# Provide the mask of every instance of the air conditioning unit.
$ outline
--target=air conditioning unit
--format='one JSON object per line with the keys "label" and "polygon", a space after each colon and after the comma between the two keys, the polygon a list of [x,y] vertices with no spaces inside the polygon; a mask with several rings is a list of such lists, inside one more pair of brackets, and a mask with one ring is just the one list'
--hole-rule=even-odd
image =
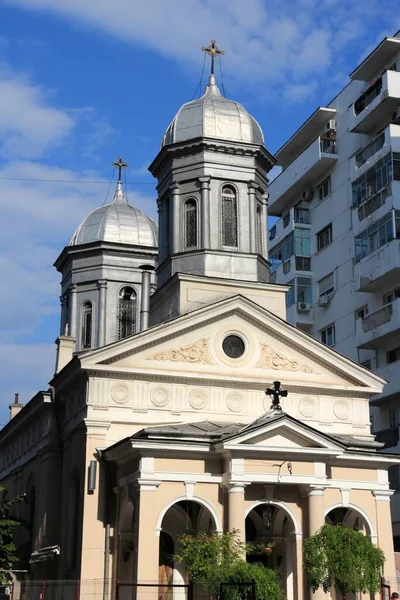
{"label": "air conditioning unit", "polygon": [[299,302],[297,305],[297,310],[301,312],[309,312],[311,309],[311,304],[309,303],[303,302]]}
{"label": "air conditioning unit", "polygon": [[307,188],[303,190],[301,198],[302,198],[302,201],[306,201],[308,202],[312,200],[313,196],[313,189],[311,188]]}
{"label": "air conditioning unit", "polygon": [[394,124],[400,125],[400,107],[393,111],[391,121]]}
{"label": "air conditioning unit", "polygon": [[328,121],[325,126],[325,132],[329,132],[337,130],[336,129],[336,121],[333,119],[332,119]]}

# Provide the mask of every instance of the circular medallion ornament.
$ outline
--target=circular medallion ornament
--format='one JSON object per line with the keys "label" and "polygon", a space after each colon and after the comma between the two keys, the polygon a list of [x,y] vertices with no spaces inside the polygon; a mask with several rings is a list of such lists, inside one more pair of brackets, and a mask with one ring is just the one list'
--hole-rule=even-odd
{"label": "circular medallion ornament", "polygon": [[162,407],[166,406],[169,402],[170,400],[169,396],[169,392],[167,388],[160,386],[153,388],[150,395],[151,400],[154,405],[158,407]]}
{"label": "circular medallion ornament", "polygon": [[346,401],[340,400],[334,404],[333,410],[335,415],[338,419],[345,420],[349,418],[350,414],[350,407],[349,405]]}
{"label": "circular medallion ornament", "polygon": [[189,403],[192,407],[193,408],[197,410],[203,409],[207,404],[208,399],[207,398],[207,393],[200,389],[198,390],[192,390],[189,395]]}
{"label": "circular medallion ornament", "polygon": [[240,358],[244,354],[245,350],[245,344],[242,338],[236,335],[229,335],[222,341],[222,348],[225,354],[230,358],[235,359]]}
{"label": "circular medallion ornament", "polygon": [[124,383],[118,383],[114,384],[111,390],[111,396],[114,401],[119,404],[123,404],[129,401],[130,396],[130,392],[128,386]]}
{"label": "circular medallion ornament", "polygon": [[299,404],[299,410],[301,414],[305,417],[310,417],[308,418],[315,416],[316,412],[316,402],[314,398],[308,397],[304,397],[306,398],[302,398]]}
{"label": "circular medallion ornament", "polygon": [[234,392],[230,394],[229,394],[226,401],[227,407],[233,412],[239,412],[243,410],[245,402],[244,398],[240,393]]}

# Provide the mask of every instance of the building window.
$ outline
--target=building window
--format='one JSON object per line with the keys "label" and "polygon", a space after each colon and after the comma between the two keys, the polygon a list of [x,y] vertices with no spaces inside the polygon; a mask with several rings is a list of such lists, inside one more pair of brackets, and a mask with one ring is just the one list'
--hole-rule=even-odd
{"label": "building window", "polygon": [[362,112],[373,100],[376,97],[381,93],[382,89],[382,77],[381,77],[368,88],[354,103],[354,113],[356,116]]}
{"label": "building window", "polygon": [[360,319],[364,319],[368,314],[368,305],[364,305],[355,311],[355,318],[356,320]]}
{"label": "building window", "polygon": [[184,207],[185,238],[185,248],[195,248],[197,245],[197,205],[195,200],[191,199],[185,202]]}
{"label": "building window", "polygon": [[290,221],[290,214],[288,211],[283,217],[283,228],[285,228],[289,225]]}
{"label": "building window", "polygon": [[332,224],[330,224],[322,230],[317,234],[317,245],[318,251],[322,250],[324,248],[330,244],[331,244],[333,239],[332,232]]}
{"label": "building window", "polygon": [[400,409],[398,408],[394,408],[396,409],[391,409],[389,412],[389,417],[390,427],[399,427],[400,425]]}
{"label": "building window", "polygon": [[294,231],[292,231],[287,237],[278,244],[270,254],[269,258],[273,268],[278,266],[282,262],[286,261],[291,256],[294,254]]}
{"label": "building window", "polygon": [[277,231],[276,226],[275,224],[274,227],[273,225],[269,231],[269,239],[270,241],[274,239],[276,236]]}
{"label": "building window", "polygon": [[311,220],[310,211],[308,208],[297,208],[297,206],[294,210],[294,221],[295,223],[306,224],[311,224]]}
{"label": "building window", "polygon": [[286,308],[288,308],[294,304],[296,296],[295,295],[295,281],[294,279],[288,282],[287,281],[287,285],[291,286],[289,290],[286,293]]}
{"label": "building window", "polygon": [[294,231],[295,240],[294,249],[294,253],[297,255],[306,256],[310,256],[310,229],[296,227]]}
{"label": "building window", "polygon": [[334,273],[332,272],[327,276],[323,278],[318,282],[319,292],[319,296],[320,298],[324,298],[329,296],[334,293],[335,289],[334,284]]}
{"label": "building window", "polygon": [[262,225],[262,213],[261,208],[262,207],[258,206],[256,212],[256,243],[257,253],[259,254],[263,254],[262,233],[263,230]]}
{"label": "building window", "polygon": [[318,187],[317,190],[318,200],[321,201],[323,200],[330,195],[331,191],[331,178],[329,177],[321,183]]}
{"label": "building window", "polygon": [[386,352],[386,360],[387,364],[390,364],[400,360],[400,347],[398,347],[393,349]]}
{"label": "building window", "polygon": [[301,271],[311,271],[311,258],[302,256],[297,256],[295,257],[296,263],[296,270]]}
{"label": "building window", "polygon": [[82,348],[91,348],[92,338],[93,309],[92,302],[86,301],[82,307]]}
{"label": "building window", "polygon": [[334,346],[336,342],[335,337],[335,325],[333,324],[320,331],[321,338],[321,342],[328,346]]}
{"label": "building window", "polygon": [[[379,160],[362,175],[352,183],[352,204],[353,208],[359,207],[364,203],[368,201],[369,205],[372,201],[373,205],[369,213],[383,205],[388,194],[383,194],[383,192],[389,185],[391,181],[400,179],[400,153],[393,153],[389,152],[383,158]],[[374,203],[373,200],[378,194],[380,196]]]}
{"label": "building window", "polygon": [[136,329],[136,293],[132,287],[127,286],[121,289],[119,296],[118,328],[118,339],[123,339],[134,334]]}
{"label": "building window", "polygon": [[397,288],[386,294],[383,296],[383,304],[385,305],[391,303],[397,299],[398,298],[400,298],[400,288]]}
{"label": "building window", "polygon": [[289,259],[283,263],[283,274],[288,274],[290,272],[291,266],[291,259]]}
{"label": "building window", "polygon": [[311,277],[296,277],[297,299],[297,303],[305,303],[312,304],[312,281]]}
{"label": "building window", "polygon": [[395,226],[396,219],[400,217],[400,211],[391,211],[378,221],[373,224],[355,238],[355,259],[358,261],[388,243],[395,238],[396,231]]}
{"label": "building window", "polygon": [[222,245],[229,247],[237,247],[237,202],[235,190],[229,186],[223,186],[222,191]]}

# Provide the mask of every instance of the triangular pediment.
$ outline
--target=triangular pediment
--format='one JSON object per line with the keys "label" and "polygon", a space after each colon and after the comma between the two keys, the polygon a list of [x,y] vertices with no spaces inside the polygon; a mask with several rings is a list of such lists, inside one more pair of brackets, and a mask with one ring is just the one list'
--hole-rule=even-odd
{"label": "triangular pediment", "polygon": [[315,429],[283,413],[278,414],[271,412],[265,415],[255,422],[250,424],[231,436],[228,436],[223,445],[227,447],[234,445],[238,446],[276,449],[277,448],[298,450],[305,449],[334,450],[336,451],[342,449],[342,444],[337,440],[327,435],[323,434]]}
{"label": "triangular pediment", "polygon": [[[299,385],[323,388],[358,389],[374,393],[380,392],[382,383],[378,377],[328,348],[322,344],[246,298],[236,296],[205,307],[101,349],[84,354],[80,358],[83,367],[117,371],[153,374],[159,377],[193,378],[206,380],[233,381],[240,387],[256,382],[263,384],[276,380],[284,381],[286,385]],[[233,359],[224,351],[224,339],[233,335],[243,340],[243,347]]]}

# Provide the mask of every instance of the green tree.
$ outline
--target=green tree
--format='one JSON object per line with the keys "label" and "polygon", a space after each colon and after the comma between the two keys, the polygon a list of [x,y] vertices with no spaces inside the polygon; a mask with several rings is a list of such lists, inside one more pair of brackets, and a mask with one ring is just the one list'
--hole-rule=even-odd
{"label": "green tree", "polygon": [[[18,558],[14,555],[16,548],[14,541],[14,530],[19,524],[19,520],[11,514],[11,509],[14,505],[24,501],[24,496],[13,498],[9,500],[3,500],[2,506],[0,508],[0,584],[4,585],[11,581],[11,576],[9,572],[13,563]],[[4,488],[0,488],[1,492]]]}
{"label": "green tree", "polygon": [[385,558],[382,550],[374,545],[369,538],[359,531],[353,530],[343,525],[336,525],[324,524],[316,534],[308,538],[304,544],[304,569],[308,575],[310,587],[314,591],[321,586],[326,593],[335,588],[344,596],[348,593],[366,593],[373,594],[379,591]]}
{"label": "green tree", "polygon": [[[235,531],[222,534],[215,532],[209,534],[205,533],[199,533],[195,535],[185,534],[178,538],[180,545],[177,553],[173,558],[176,563],[186,562],[187,569],[191,580],[195,583],[201,584],[211,595],[219,596],[221,583],[248,583],[255,580],[257,600],[284,600],[284,595],[279,582],[279,573],[266,567],[260,563],[247,563],[245,559],[246,553],[269,551],[272,545],[256,546],[243,543],[238,539],[238,535]],[[239,597],[236,587],[226,587],[226,599],[235,600]]]}

